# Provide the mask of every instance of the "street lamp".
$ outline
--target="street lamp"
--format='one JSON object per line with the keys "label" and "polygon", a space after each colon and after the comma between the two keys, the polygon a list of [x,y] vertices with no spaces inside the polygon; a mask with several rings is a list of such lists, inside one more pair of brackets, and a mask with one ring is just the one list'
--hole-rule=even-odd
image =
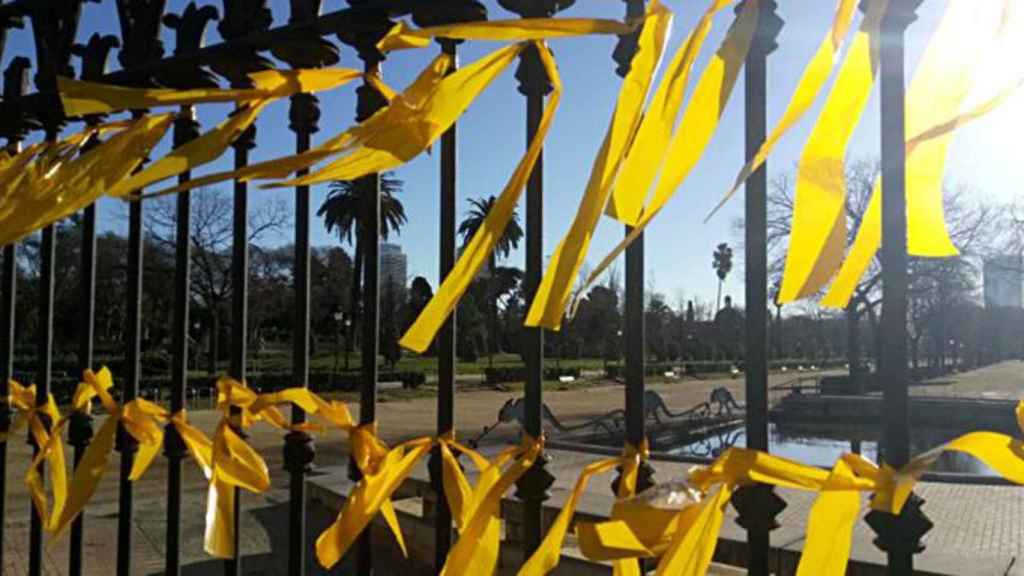
{"label": "street lamp", "polygon": [[[335,346],[335,372],[337,371],[338,359],[338,350],[343,331],[346,338],[351,324],[351,318],[347,317],[344,312],[339,309],[332,315],[337,324],[337,328]],[[349,371],[349,356],[348,343],[346,340],[345,353],[345,370]]]}

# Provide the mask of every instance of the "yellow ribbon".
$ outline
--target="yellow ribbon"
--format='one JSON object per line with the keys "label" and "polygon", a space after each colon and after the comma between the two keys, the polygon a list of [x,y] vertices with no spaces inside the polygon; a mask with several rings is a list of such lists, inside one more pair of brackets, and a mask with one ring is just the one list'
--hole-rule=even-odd
{"label": "yellow ribbon", "polygon": [[[443,54],[435,58],[401,94],[396,94],[382,82],[378,74],[370,73],[366,75],[367,81],[387,97],[390,103],[396,104],[399,111],[390,112],[392,105],[379,110],[367,120],[338,134],[308,151],[253,164],[237,170],[218,172],[200,177],[185,183],[145,195],[149,197],[175,193],[228,180],[249,181],[259,179],[282,179],[297,171],[309,168],[322,161],[362,147],[365,155],[367,147],[385,145],[389,150],[398,147],[407,136],[401,134],[402,126],[413,112],[426,113],[425,103],[445,76],[451,64],[451,58]],[[472,86],[465,83],[471,80],[469,73],[463,73],[454,83],[463,82],[463,88],[467,89]],[[473,70],[479,74],[485,66],[486,59],[473,65],[481,65]],[[390,155],[383,149],[377,158],[385,158]],[[389,134],[392,141],[382,141]],[[374,135],[379,135],[377,140],[370,141]],[[427,125],[432,126],[433,122],[428,120]]]}
{"label": "yellow ribbon", "polygon": [[[714,0],[698,27],[677,54],[652,102],[652,106],[641,125],[620,176],[610,206],[615,206],[615,217],[634,227],[628,236],[611,250],[586,279],[573,301],[572,312],[578,306],[581,296],[626,248],[641,235],[646,227],[668,202],[702,156],[717,128],[752,42],[759,17],[759,2],[746,2],[725,39],[699,79],[678,127],[672,132],[677,102],[681,102],[681,95],[672,95],[673,90],[681,91],[704,38],[709,30],[712,16],[731,3],[731,0]],[[644,208],[634,223],[628,208],[638,200]],[[642,204],[656,177],[657,183],[650,201]],[[670,90],[667,79],[683,82]],[[646,163],[639,159],[648,154],[654,155]],[[632,157],[642,163],[630,168]],[[643,124],[651,124],[647,130]]]}
{"label": "yellow ribbon", "polygon": [[58,87],[65,112],[68,116],[76,116],[161,107],[191,105],[201,103],[232,102],[240,103],[259,100],[279,98],[302,92],[316,92],[335,88],[363,75],[358,70],[339,68],[318,69],[268,70],[255,72],[248,75],[255,87],[249,89],[233,89],[201,88],[181,90],[167,89],[130,88],[58,77]]}
{"label": "yellow ribbon", "polygon": [[[31,163],[21,168],[5,187],[4,202],[0,209],[0,245],[14,242],[93,203],[108,190],[127,177],[145,158],[171,125],[173,117],[170,113],[143,117],[130,122],[123,130],[86,152],[70,160],[84,138],[76,138],[62,144],[50,145],[24,152]],[[18,162],[13,162],[3,170],[10,173]]]}
{"label": "yellow ribbon", "polygon": [[54,509],[61,509],[67,497],[67,484],[64,448],[59,434],[52,434],[39,415],[47,415],[52,425],[60,421],[60,414],[52,394],[48,396],[47,402],[42,405],[37,405],[35,384],[25,387],[13,380],[8,380],[8,405],[18,413],[7,433],[0,433],[0,442],[6,442],[10,436],[28,427],[35,443],[39,449],[26,473],[25,482],[29,490],[36,511],[44,527],[50,527],[52,519],[49,514],[49,502],[40,470],[43,460],[49,465]]}
{"label": "yellow ribbon", "polygon": [[[93,495],[107,469],[119,426],[123,426],[124,430],[138,442],[138,448],[129,477],[130,481],[136,481],[150,466],[163,444],[163,430],[161,425],[167,422],[168,415],[162,407],[142,398],[136,398],[122,405],[113,399],[109,391],[113,384],[111,372],[104,366],[97,373],[87,369],[73,397],[72,407],[74,411],[89,412],[92,398],[98,398],[109,415],[91,440],[74,472],[66,503],[60,507],[55,507],[55,516],[50,527],[54,537],[59,536],[63,531],[81,512]],[[51,439],[60,438],[58,429]],[[58,427],[63,428],[65,420]]]}
{"label": "yellow ribbon", "polygon": [[842,261],[847,229],[845,156],[855,129],[866,107],[873,86],[878,65],[877,47],[881,20],[888,6],[887,0],[883,0],[870,5],[806,144],[798,165],[791,236],[779,298],[779,302],[788,302],[814,294],[826,284]]}
{"label": "yellow ribbon", "polygon": [[243,430],[255,422],[263,420],[280,427],[288,427],[284,417],[274,406],[267,407],[258,412],[251,410],[259,396],[243,383],[223,375],[216,383],[218,392],[217,404],[222,416],[212,440],[208,475],[209,481],[204,548],[211,555],[223,558],[234,557],[234,518],[236,513],[235,488],[241,488],[256,494],[269,490],[270,482],[268,469],[264,460],[235,430]]}
{"label": "yellow ribbon", "polygon": [[[1003,19],[1009,0],[1003,3],[988,3],[978,6],[950,3],[938,29],[930,41],[907,94],[906,133],[910,136],[906,152],[907,247],[909,255],[927,257],[956,256],[958,252],[949,235],[943,208],[943,180],[947,155],[955,130],[932,132],[933,127],[949,123],[949,119],[961,117],[960,110],[975,80],[973,72],[978,66],[978,61],[995,45],[1021,33]],[[821,306],[845,308],[864,274],[868,269],[882,243],[881,201],[882,184],[880,176],[875,183],[870,201],[847,257],[822,301]],[[926,140],[916,139],[917,135],[931,132],[935,136]],[[995,107],[982,107],[984,111],[971,117],[976,118]]]}
{"label": "yellow ribbon", "polygon": [[[775,146],[788,131],[806,114],[817,99],[836,65],[841,61],[839,57],[843,42],[849,31],[857,4],[856,0],[838,0],[832,26],[805,68],[794,93],[781,119],[754,156],[743,167],[737,176],[732,186],[707,218],[705,222],[733,196],[746,179],[765,163]],[[885,2],[879,2],[871,5],[871,10],[876,11],[885,6]],[[847,121],[850,132],[856,124],[848,113]],[[835,88],[834,93],[840,90]]]}
{"label": "yellow ribbon", "polygon": [[576,215],[569,230],[559,244],[551,258],[526,317],[525,325],[558,329],[575,279],[586,255],[594,231],[608,203],[618,172],[639,125],[647,95],[656,70],[660,63],[672,21],[673,14],[656,0],[648,4],[647,21],[642,30],[630,69],[623,81],[614,112],[599,152],[593,163],[589,179]]}
{"label": "yellow ribbon", "polygon": [[373,518],[381,513],[405,555],[406,547],[390,497],[412,471],[417,462],[428,453],[433,443],[431,438],[421,438],[409,441],[390,449],[377,437],[374,423],[354,427],[349,435],[351,455],[362,476],[346,500],[334,523],[316,539],[316,552],[318,560],[323,567],[330,569],[340,560]]}
{"label": "yellow ribbon", "polygon": [[[620,500],[634,496],[640,463],[648,458],[649,452],[647,440],[638,448],[627,443],[621,456],[617,458],[604,459],[586,466],[581,472],[571,493],[538,549],[521,568],[518,573],[521,576],[543,576],[556,568],[560,560],[562,547],[566,534],[574,516],[578,502],[592,476],[608,472],[618,467],[622,467],[622,475],[616,496]],[[618,576],[639,576],[639,566],[635,560],[615,560],[614,573]]]}
{"label": "yellow ribbon", "polygon": [[[543,451],[544,438],[536,439],[524,433],[521,444],[504,450],[490,462],[480,454],[449,439],[440,439],[443,461],[444,489],[460,535],[449,553],[441,574],[448,576],[471,574],[489,575],[494,573],[499,559],[501,522],[500,517],[501,500],[522,475],[526,473]],[[453,447],[468,455],[478,469],[479,475],[476,483],[471,489],[451,451]]]}
{"label": "yellow ribbon", "polygon": [[377,45],[378,49],[385,52],[405,49],[428,47],[432,38],[444,38],[458,40],[473,40],[519,42],[599,34],[623,35],[634,31],[639,21],[623,22],[613,20],[574,18],[530,18],[459,23],[416,29],[410,27],[402,21],[395,25]]}
{"label": "yellow ribbon", "polygon": [[[467,244],[455,266],[399,342],[402,347],[421,353],[427,349],[441,325],[450,314],[493,250],[512,216],[526,182],[538,159],[561,97],[562,86],[553,57],[547,47],[542,42],[534,42],[534,46],[537,50],[553,89],[544,111],[537,131],[532,141],[479,230]],[[508,60],[504,62],[496,73],[502,70],[524,49],[524,45],[514,45],[501,50],[506,53]],[[465,70],[463,67],[449,78]]]}

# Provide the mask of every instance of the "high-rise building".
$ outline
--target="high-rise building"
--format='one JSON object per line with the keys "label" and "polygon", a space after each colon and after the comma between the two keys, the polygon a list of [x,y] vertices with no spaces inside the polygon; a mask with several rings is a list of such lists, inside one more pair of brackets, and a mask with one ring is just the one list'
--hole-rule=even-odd
{"label": "high-rise building", "polygon": [[1005,307],[1020,308],[1024,307],[1024,265],[1020,256],[1001,256],[985,260],[983,269],[984,297],[986,307]]}
{"label": "high-rise building", "polygon": [[404,290],[407,282],[407,257],[403,252],[400,245],[388,243],[380,244],[380,279],[382,290],[390,282],[394,283],[398,288]]}

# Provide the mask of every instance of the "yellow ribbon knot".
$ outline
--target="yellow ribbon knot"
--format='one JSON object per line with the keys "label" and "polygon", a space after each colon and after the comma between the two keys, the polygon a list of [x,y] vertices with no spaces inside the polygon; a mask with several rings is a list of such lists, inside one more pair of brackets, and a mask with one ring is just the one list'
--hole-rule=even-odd
{"label": "yellow ribbon knot", "polygon": [[9,430],[0,434],[0,442],[6,442],[10,436],[28,427],[39,450],[26,473],[25,482],[29,490],[34,506],[44,526],[49,527],[51,523],[48,499],[40,468],[44,460],[49,464],[51,472],[51,483],[53,494],[53,506],[55,510],[62,508],[67,497],[67,485],[64,449],[59,433],[52,433],[40,415],[45,415],[53,425],[60,421],[60,414],[52,394],[48,396],[47,402],[42,405],[37,405],[35,384],[26,387],[13,380],[8,380],[8,404],[18,413]]}
{"label": "yellow ribbon knot", "polygon": [[[553,570],[559,563],[565,537],[575,513],[579,500],[592,476],[608,472],[618,467],[623,468],[616,497],[621,500],[635,495],[639,468],[641,463],[649,457],[649,445],[645,437],[639,447],[626,443],[620,457],[601,460],[586,466],[579,476],[570,496],[538,549],[522,567],[519,571],[519,576],[542,576]],[[615,576],[639,575],[639,565],[634,561],[617,560],[613,566]]]}
{"label": "yellow ribbon knot", "polygon": [[[524,432],[520,445],[507,448],[490,461],[479,453],[446,437],[439,439],[443,459],[444,485],[445,493],[459,532],[460,537],[452,548],[441,572],[442,576],[458,576],[464,574],[494,574],[500,552],[500,504],[503,497],[532,466],[543,451],[544,438],[534,438]],[[472,488],[451,451],[453,447],[470,457],[479,472],[476,484]]]}
{"label": "yellow ribbon knot", "polygon": [[395,512],[390,497],[409,475],[418,461],[429,451],[434,441],[430,438],[420,438],[408,441],[390,449],[377,436],[375,422],[352,428],[349,436],[351,456],[362,476],[346,500],[334,523],[319,536],[316,542],[317,561],[326,568],[331,568],[340,560],[373,518],[380,511],[405,555],[406,549]]}
{"label": "yellow ribbon knot", "polygon": [[[92,400],[97,397],[109,415],[92,439],[74,472],[66,503],[56,508],[50,529],[54,537],[58,536],[81,512],[93,495],[109,464],[110,454],[113,450],[118,427],[122,425],[124,429],[139,445],[129,477],[132,482],[141,477],[152,463],[163,444],[163,424],[167,422],[168,414],[162,407],[142,398],[136,398],[121,406],[109,393],[113,385],[112,375],[108,368],[104,367],[97,372],[86,369],[83,374],[83,380],[76,389],[72,401],[73,411],[90,413]],[[69,420],[64,418],[59,424],[50,442],[59,443],[59,433]]]}
{"label": "yellow ribbon knot", "polygon": [[[234,538],[234,519],[236,512],[236,501],[235,488],[245,489],[250,492],[259,493],[266,491],[270,485],[269,471],[265,461],[244,439],[239,432],[260,420],[265,420],[276,426],[286,427],[285,419],[276,408],[270,407],[258,412],[251,410],[258,398],[257,393],[247,387],[244,383],[223,375],[216,383],[218,392],[217,405],[222,414],[212,440],[209,467],[206,471],[209,481],[204,548],[211,555],[223,558],[231,558],[235,555]],[[179,432],[185,427],[178,425]]]}

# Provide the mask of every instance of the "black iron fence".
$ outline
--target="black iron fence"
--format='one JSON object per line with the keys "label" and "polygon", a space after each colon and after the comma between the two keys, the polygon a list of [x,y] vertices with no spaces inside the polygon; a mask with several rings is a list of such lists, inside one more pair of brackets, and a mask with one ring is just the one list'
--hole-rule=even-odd
{"label": "black iron fence", "polygon": [[[76,31],[84,0],[16,0],[0,5],[0,38],[30,21],[37,49],[34,60],[14,58],[5,71],[0,130],[13,152],[32,130],[54,140],[65,125],[56,93],[55,75],[73,75],[71,55],[81,56],[81,78],[131,86],[205,87],[215,80],[210,69],[226,77],[233,87],[245,87],[247,72],[267,66],[261,55],[269,51],[296,68],[336,62],[338,48],[328,40],[332,35],[354,48],[367,71],[378,71],[385,56],[374,47],[398,16],[410,15],[420,26],[486,18],[485,8],[474,0],[348,0],[352,6],[321,15],[320,0],[291,0],[287,23],[269,9],[266,0],[225,0],[221,12],[211,6],[166,15],[164,0],[117,0],[121,37],[93,36],[83,47],[76,44]],[[881,378],[885,383],[885,455],[896,468],[908,460],[906,349],[907,256],[904,182],[904,31],[914,19],[920,0],[890,0],[881,38],[881,153],[884,182],[884,297]],[[766,199],[766,169],[763,165],[746,183],[746,434],[750,448],[768,450]],[[39,294],[18,293],[16,269],[17,245],[4,246],[0,324],[0,397],[7,398],[7,382],[13,373],[16,299],[36,299],[40,325],[35,379],[38,404],[45,404],[52,383],[55,235],[53,225],[42,230]],[[627,249],[625,275],[625,385],[626,440],[638,447],[644,439],[644,245],[641,238]],[[375,421],[378,343],[380,178],[371,174],[358,183],[367,190],[362,233],[367,256],[363,292],[362,378],[359,423]],[[178,194],[170,410],[175,413],[185,407],[187,387],[190,265],[190,195]],[[310,192],[307,186],[295,187],[293,385],[305,386],[309,383],[310,283]],[[767,69],[781,23],[773,0],[760,1],[760,32],[745,67],[745,136],[747,157],[754,155],[766,137]],[[246,379],[248,275],[247,184],[236,180],[234,187],[230,377]],[[144,202],[131,202],[129,225],[127,372],[119,394],[124,402],[139,394]],[[290,477],[289,574],[306,574],[304,482],[316,454],[311,436],[297,430],[286,435],[283,451]],[[732,499],[749,534],[749,572],[759,576],[768,574],[769,534],[785,502],[768,486],[751,486],[739,490]],[[895,574],[910,574],[925,523],[919,505],[907,507],[900,518],[875,512],[870,522]],[[440,148],[440,278],[452,269],[456,257],[457,131],[453,126],[443,137]],[[175,427],[167,426],[164,453],[168,463],[166,573],[181,574],[182,461],[187,453]],[[80,368],[92,367],[95,290],[96,207],[84,210],[81,244]],[[519,481],[515,495],[524,502],[524,552],[528,557],[541,543],[544,527],[542,508],[554,479],[541,457]],[[539,160],[528,182],[526,205],[526,297],[536,292],[542,275],[543,162]],[[128,480],[137,442],[121,429],[116,448],[121,452],[117,573],[132,574],[132,483]],[[540,438],[544,353],[542,328],[524,328],[526,433]],[[452,316],[438,335],[437,433],[442,436],[454,429],[455,321]],[[534,50],[525,51],[517,75],[526,102],[527,142],[538,129],[546,95],[552,89]],[[320,116],[317,97],[307,93],[291,97],[289,119],[297,153],[308,150]],[[435,452],[429,465],[438,491],[436,562],[440,570],[453,539],[452,518],[441,489],[440,456]],[[499,0],[499,5],[521,17],[548,17],[573,2],[562,0]],[[78,463],[93,434],[89,416],[78,413],[71,422],[68,437]],[[28,573],[41,574],[44,527],[33,511]],[[69,574],[82,574],[84,521],[80,516],[71,529]],[[362,121],[387,102],[369,83],[359,88],[356,119]],[[174,123],[174,141],[178,146],[198,136],[199,125],[187,107]],[[259,138],[253,126],[233,143],[235,167],[246,166]],[[612,58],[624,77],[636,45],[635,34],[621,38]],[[368,531],[355,548],[360,575],[374,571]],[[204,28],[218,17],[222,43],[200,46]],[[158,38],[161,22],[176,33],[175,50],[166,54]],[[644,0],[624,0],[627,17],[643,14]],[[107,56],[118,46],[119,71],[106,72]],[[638,489],[654,484],[651,468],[642,468]],[[459,42],[442,39],[439,49],[455,57]],[[6,476],[6,445],[0,442],[0,484]],[[225,562],[225,574],[241,573],[237,556]],[[0,410],[0,430],[10,427],[10,410]],[[303,411],[293,410],[293,422],[303,422]],[[28,88],[33,69],[35,90]]]}

